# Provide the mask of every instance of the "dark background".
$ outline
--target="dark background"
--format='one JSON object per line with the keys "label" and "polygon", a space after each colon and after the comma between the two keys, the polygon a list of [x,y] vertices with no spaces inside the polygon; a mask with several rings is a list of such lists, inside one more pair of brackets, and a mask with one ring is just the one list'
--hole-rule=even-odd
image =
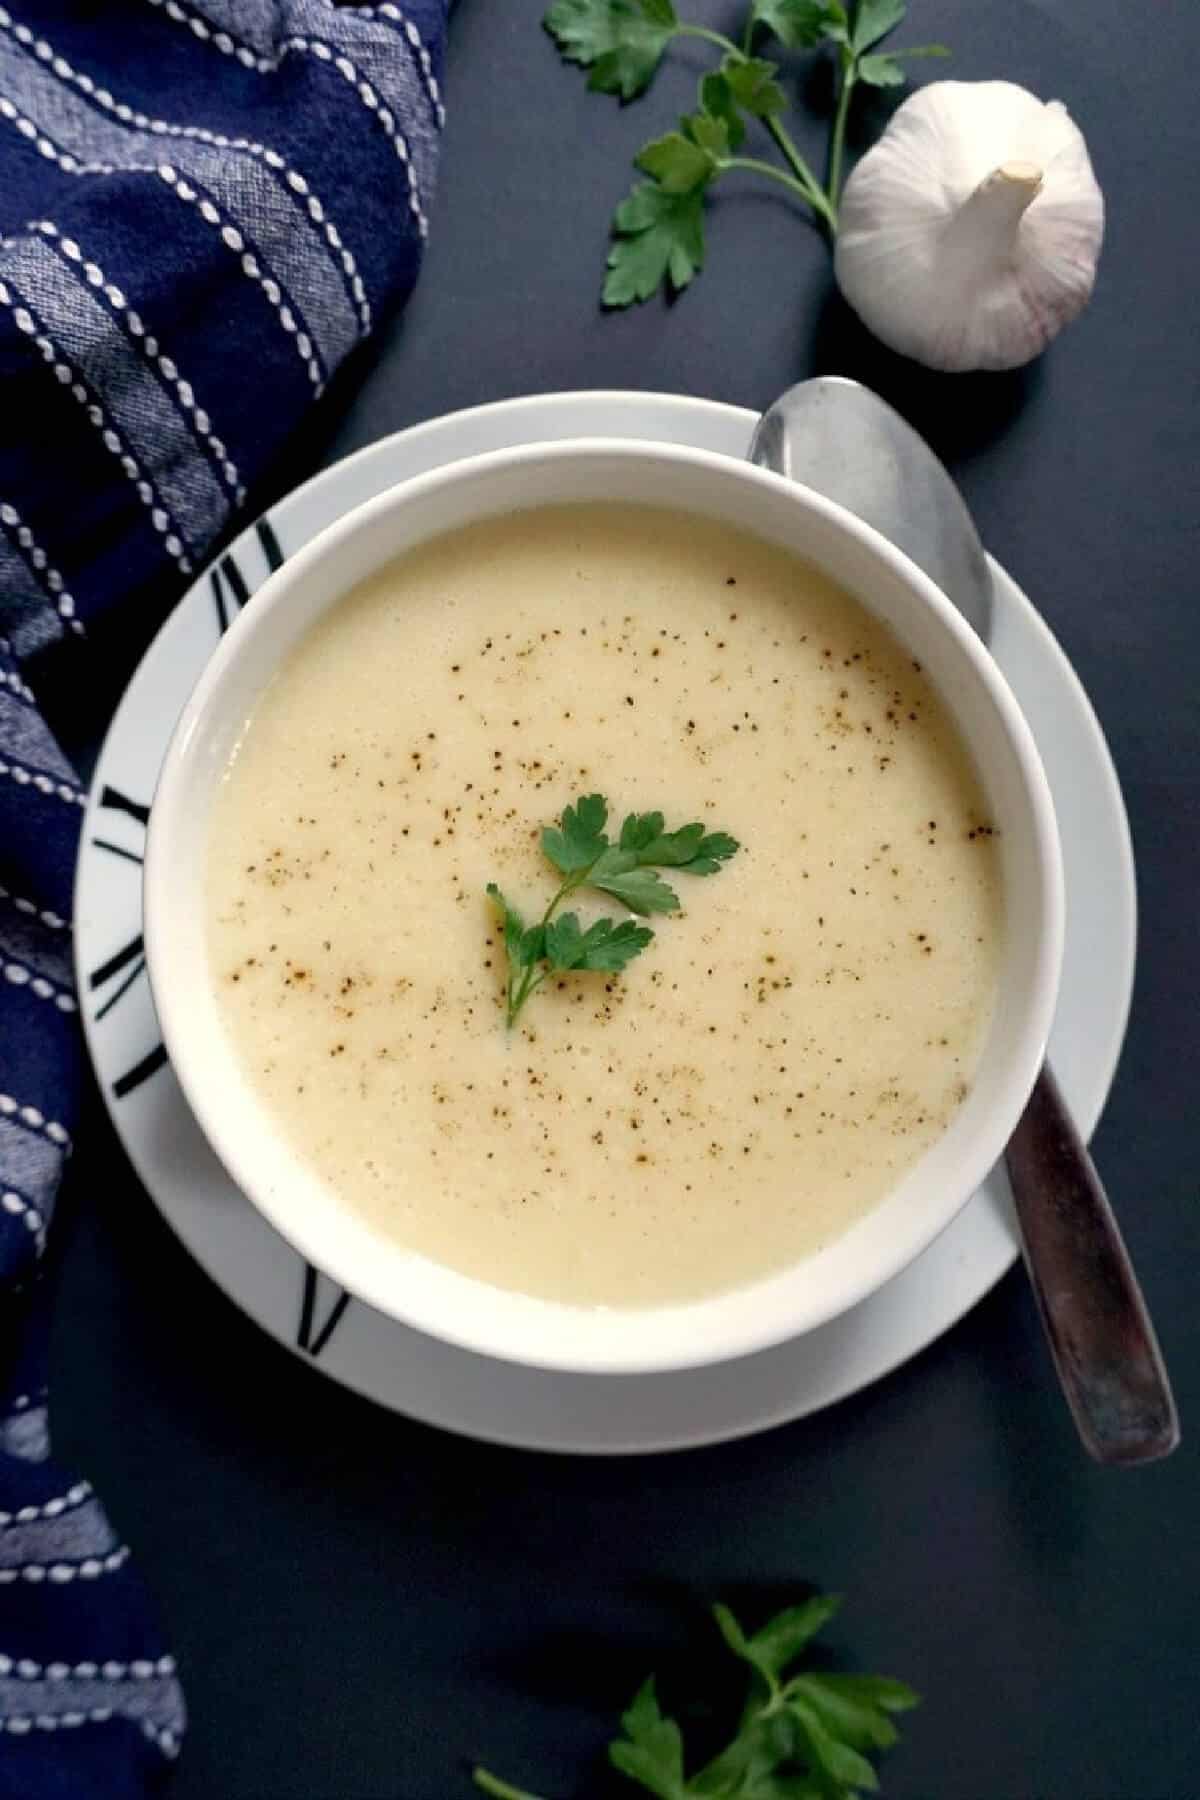
{"label": "dark background", "polygon": [[[823,369],[859,375],[900,405],[951,463],[990,547],[1031,594],[1074,659],[1110,736],[1132,818],[1142,887],[1141,959],[1129,1043],[1094,1147],[1122,1216],[1175,1379],[1186,1442],[1170,1463],[1135,1472],[1100,1472],[1084,1460],[1054,1386],[1023,1277],[1014,1272],[967,1320],[902,1371],[821,1416],[730,1448],[607,1464],[495,1450],[409,1424],[341,1391],[259,1334],[193,1267],[130,1174],[97,1104],[75,1173],[52,1389],[57,1453],[91,1475],[161,1601],[184,1673],[193,1721],[173,1800],[466,1800],[468,1757],[548,1794],[601,1793],[596,1757],[618,1711],[650,1667],[699,1676],[706,1605],[719,1595],[763,1611],[813,1583],[848,1595],[829,1641],[848,1665],[902,1674],[927,1695],[883,1773],[894,1800],[1175,1800],[1200,1793],[1195,1679],[1200,1661],[1200,1471],[1189,1431],[1200,1417],[1200,1252],[1195,1175],[1198,771],[1196,602],[1200,230],[1195,185],[1200,9],[1190,0],[1133,8],[1116,0],[913,0],[910,38],[947,40],[958,79],[1004,77],[1065,100],[1085,129],[1110,216],[1094,304],[1031,371],[1014,377],[934,378],[871,347],[834,299],[825,249],[783,199],[732,182],[712,210],[709,269],[679,303],[604,318],[596,307],[610,210],[628,183],[630,154],[689,102],[703,50],[681,49],[649,102],[621,110],[561,65],[539,27],[540,0],[460,0],[452,28],[443,173],[426,268],[409,311],[334,395],[288,478],[431,414],[526,391],[603,386],[672,389],[760,407],[791,381]],[[691,15],[721,25],[733,14],[693,0]]]}

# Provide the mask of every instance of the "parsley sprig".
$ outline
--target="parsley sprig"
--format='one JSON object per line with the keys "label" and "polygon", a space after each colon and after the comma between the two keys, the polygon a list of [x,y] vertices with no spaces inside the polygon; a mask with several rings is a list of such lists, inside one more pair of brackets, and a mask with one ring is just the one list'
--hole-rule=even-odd
{"label": "parsley sprig", "polygon": [[[661,286],[681,291],[702,267],[705,254],[704,203],[717,179],[736,170],[774,180],[802,200],[830,237],[836,236],[850,102],[857,87],[894,88],[906,80],[901,58],[945,57],[947,48],[933,44],[881,51],[878,47],[905,17],[906,0],[751,0],[740,43],[718,31],[680,19],[673,0],[554,0],[543,21],[564,58],[590,69],[588,88],[630,101],[650,87],[669,44],[677,38],[699,40],[722,52],[719,65],[700,80],[697,109],[681,118],[678,128],[645,144],[633,161],[650,180],[639,183],[615,210],[603,297],[604,305],[617,308],[650,298]],[[836,99],[832,116],[826,180],[822,185],[783,122],[789,106],[776,63],[756,54],[756,46],[768,35],[787,51],[832,50],[836,72]],[[741,154],[749,127],[756,125],[771,137],[781,160]]]}
{"label": "parsley sprig", "polygon": [[[647,1680],[622,1718],[623,1735],[608,1746],[612,1767],[661,1800],[853,1800],[859,1793],[877,1791],[879,1782],[868,1755],[889,1748],[899,1736],[891,1717],[919,1705],[919,1697],[905,1683],[882,1677],[795,1670],[793,1665],[841,1606],[838,1596],[817,1595],[776,1615],[760,1631],[748,1636],[730,1610],[721,1604],[712,1609],[726,1645],[751,1672],[736,1734],[718,1755],[688,1776],[679,1723],[662,1713],[653,1677]],[[474,1784],[495,1800],[539,1800],[538,1796],[476,1767]]]}
{"label": "parsley sprig", "polygon": [[575,912],[558,912],[568,896],[583,888],[595,889],[621,902],[629,912],[642,916],[672,913],[680,908],[679,896],[658,871],[664,868],[701,876],[713,875],[740,845],[726,833],[708,833],[702,823],[693,823],[667,833],[662,812],[627,815],[615,845],[607,836],[608,803],[600,794],[586,795],[564,809],[558,826],[545,827],[540,836],[543,853],[564,879],[537,922],[531,925],[493,882],[486,888],[502,919],[507,962],[506,1023],[511,1029],[529,998],[552,972],[580,971],[620,972],[653,940],[653,929],[605,917],[584,928]]}

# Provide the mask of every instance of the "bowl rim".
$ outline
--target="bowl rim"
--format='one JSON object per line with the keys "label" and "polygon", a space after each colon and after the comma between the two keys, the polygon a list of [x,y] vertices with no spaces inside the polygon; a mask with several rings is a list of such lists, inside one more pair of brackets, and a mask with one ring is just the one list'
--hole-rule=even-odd
{"label": "bowl rim", "polygon": [[[1057,999],[1066,924],[1062,861],[1053,801],[1032,732],[999,666],[944,593],[904,553],[854,514],[801,483],[743,460],[689,446],[632,439],[580,437],[484,452],[405,479],[333,520],[268,578],[231,623],[193,688],[171,735],[151,804],[143,873],[146,961],[163,1040],[184,1096],[205,1137],[245,1197],[296,1250],[335,1282],[389,1317],[471,1353],[554,1372],[635,1375],[698,1367],[750,1355],[816,1329],[875,1293],[927,1248],[958,1214],[1003,1149],[1041,1066]],[[390,513],[439,490],[477,481],[493,468],[568,462],[598,457],[619,462],[647,461],[704,469],[722,479],[772,489],[833,526],[891,569],[964,654],[990,695],[1020,770],[1036,859],[1041,930],[1028,1010],[1008,1086],[1020,1099],[1005,1110],[1006,1125],[985,1135],[995,1146],[977,1157],[960,1196],[947,1204],[929,1229],[908,1236],[824,1306],[809,1307],[798,1324],[748,1323],[714,1343],[698,1333],[688,1350],[630,1352],[616,1329],[606,1353],[562,1343],[555,1349],[498,1343],[493,1332],[477,1330],[469,1307],[459,1316],[436,1315],[411,1295],[398,1297],[373,1280],[369,1268],[349,1266],[317,1221],[298,1219],[262,1192],[241,1146],[225,1135],[209,1081],[190,1052],[184,996],[168,975],[169,910],[162,896],[169,878],[171,830],[189,779],[187,750],[212,710],[219,710],[222,691],[244,641],[284,608],[291,590],[346,543]],[[676,1306],[611,1310],[520,1300],[570,1316],[607,1311],[618,1324],[660,1314],[686,1314],[737,1294],[746,1295],[783,1270],[742,1286]],[[342,586],[333,581],[329,596],[308,621],[307,632],[365,576]],[[232,1057],[227,1079],[236,1080],[265,1121],[269,1113]],[[452,1270],[459,1280],[493,1295],[507,1291]],[[392,550],[375,567],[406,553]]]}

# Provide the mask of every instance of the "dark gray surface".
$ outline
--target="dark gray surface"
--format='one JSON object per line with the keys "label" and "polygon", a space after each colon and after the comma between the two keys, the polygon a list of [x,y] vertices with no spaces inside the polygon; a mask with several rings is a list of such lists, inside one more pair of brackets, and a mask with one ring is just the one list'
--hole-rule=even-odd
{"label": "dark gray surface", "polygon": [[1200,1791],[1194,1682],[1200,1644],[1200,1470],[1189,1433],[1200,1419],[1196,1098],[1198,749],[1196,603],[1200,232],[1194,187],[1200,7],[1176,0],[1133,11],[1116,0],[913,0],[913,34],[951,42],[958,78],[1006,77],[1066,99],[1086,130],[1110,211],[1104,265],[1093,307],[1026,377],[937,380],[871,351],[834,303],[821,243],[770,197],[730,198],[716,208],[709,270],[679,305],[603,319],[595,306],[609,209],[626,182],[628,153],[687,100],[697,59],[682,57],[650,105],[621,112],[556,63],[533,0],[461,0],[453,33],[444,173],[427,265],[416,299],[342,417],[319,423],[312,462],[447,409],[527,391],[605,385],[683,390],[759,407],[789,382],[822,368],[870,379],[947,455],[992,549],[1031,593],[1075,660],[1111,739],[1133,821],[1142,893],[1141,963],[1128,1048],[1095,1147],[1128,1232],[1177,1385],[1186,1442],[1170,1463],[1138,1472],[1100,1472],[1083,1461],[1051,1378],[1028,1292],[1016,1274],[943,1341],[889,1380],[820,1417],[730,1449],[604,1465],[479,1448],[403,1422],[346,1395],[267,1341],[190,1264],[128,1172],[98,1111],[72,1177],[78,1218],[66,1260],[53,1389],[58,1451],[92,1476],[160,1598],[181,1658],[194,1720],[174,1800],[450,1800],[468,1793],[462,1759],[475,1754],[546,1794],[579,1793],[612,1718],[649,1667],[679,1659],[715,1595],[767,1606],[807,1582],[845,1591],[848,1605],[830,1640],[857,1666],[904,1674],[928,1696],[884,1770],[894,1800],[1181,1800]]}

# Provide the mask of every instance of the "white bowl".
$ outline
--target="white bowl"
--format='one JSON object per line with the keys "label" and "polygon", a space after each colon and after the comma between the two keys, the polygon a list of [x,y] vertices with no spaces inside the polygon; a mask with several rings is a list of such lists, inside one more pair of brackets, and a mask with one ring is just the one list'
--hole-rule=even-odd
{"label": "white bowl", "polygon": [[[312,1263],[383,1313],[478,1353],[545,1368],[627,1374],[693,1366],[747,1354],[819,1326],[881,1287],[947,1227],[1002,1152],[1040,1067],[1055,1005],[1063,937],[1063,877],[1052,800],[1030,732],[996,664],[944,595],[898,551],[847,512],[791,481],[706,452],[632,442],[582,440],[480,456],[409,481],[363,505],[318,536],[263,585],[227,632],[181,716],[163,766],[151,814],[145,874],[145,932],[148,967],[165,1043],[178,1079],[208,1139],[250,1201]],[[255,703],[280,663],[317,619],[371,572],[430,537],[480,518],[579,499],[658,504],[707,515],[785,546],[820,567],[884,621],[924,667],[970,748],[998,833],[1007,930],[994,1020],[970,1094],[941,1137],[880,1203],[828,1247],[766,1279],[689,1304],[628,1311],[562,1305],[491,1286],[403,1249],[347,1207],[292,1151],[242,1071],[222,1022],[208,961],[204,897],[209,817],[218,784]]]}

